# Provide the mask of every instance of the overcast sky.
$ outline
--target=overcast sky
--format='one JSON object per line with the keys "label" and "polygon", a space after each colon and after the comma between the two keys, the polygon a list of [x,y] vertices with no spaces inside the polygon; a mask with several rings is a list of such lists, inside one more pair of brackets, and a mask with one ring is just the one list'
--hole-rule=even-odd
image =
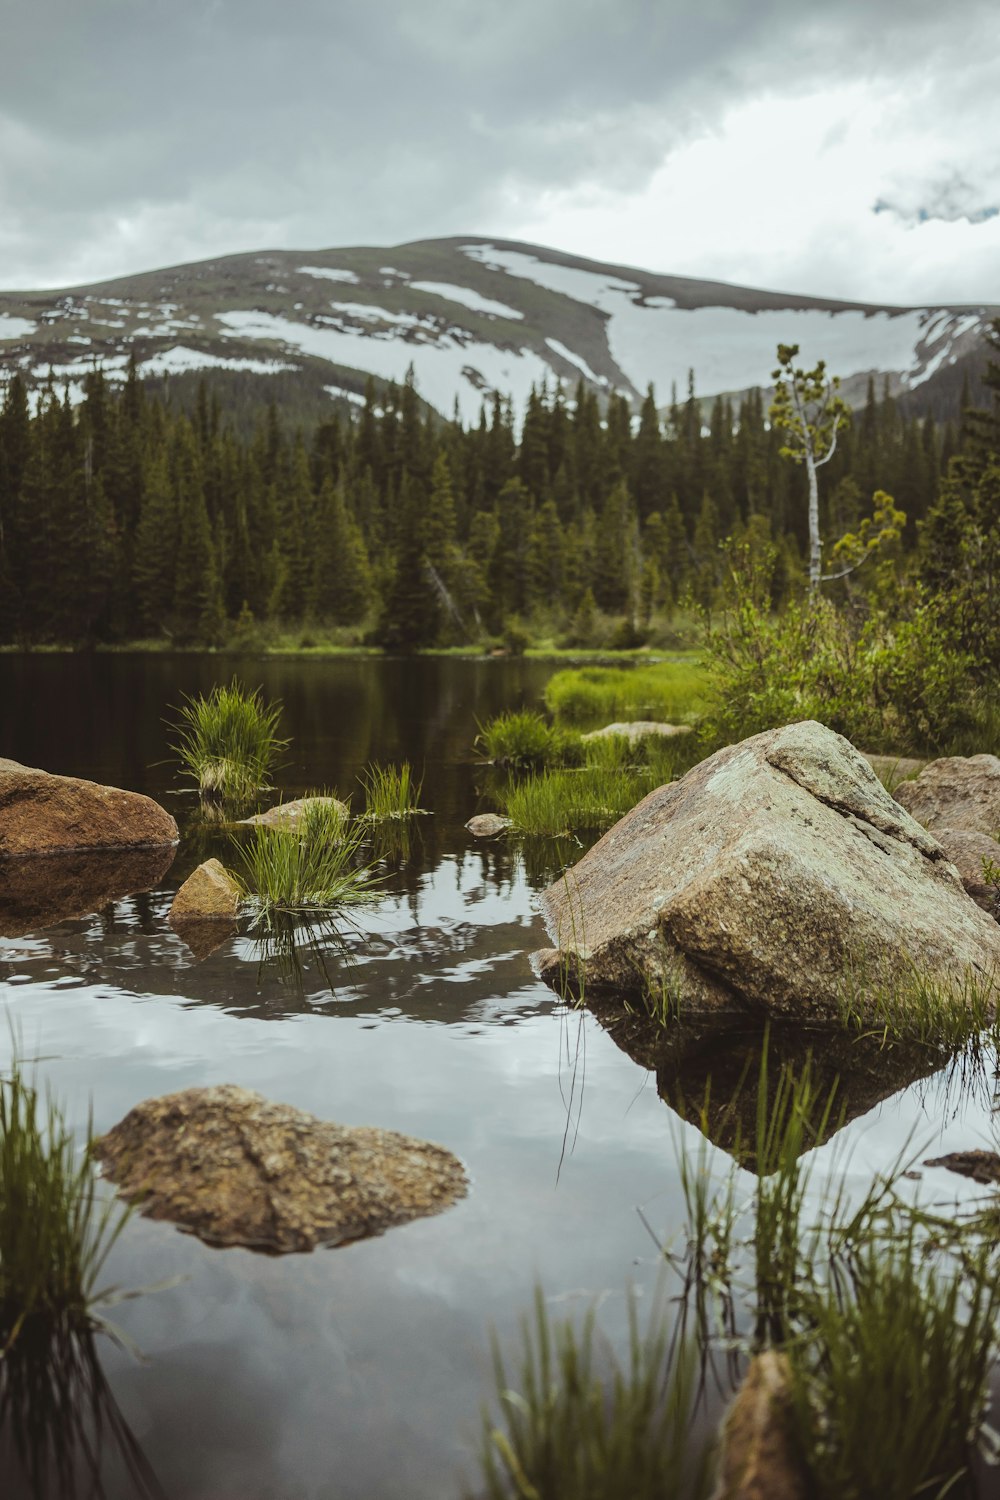
{"label": "overcast sky", "polygon": [[546,0],[0,0],[0,288],[68,285],[241,250],[380,244],[462,233],[526,239],[597,259],[760,286],[874,301],[1000,301],[1000,19],[990,0]]}

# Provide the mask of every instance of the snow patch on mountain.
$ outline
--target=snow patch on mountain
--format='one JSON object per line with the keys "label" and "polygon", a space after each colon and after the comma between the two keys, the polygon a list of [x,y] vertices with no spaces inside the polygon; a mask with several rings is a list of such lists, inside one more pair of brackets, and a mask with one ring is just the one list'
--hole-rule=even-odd
{"label": "snow patch on mountain", "polygon": [[357,285],[360,279],[354,271],[347,269],[327,268],[303,265],[297,268],[298,273],[320,278],[325,278],[333,281]]}
{"label": "snow patch on mountain", "polygon": [[474,289],[447,283],[431,281],[410,281],[409,289],[427,292],[459,304],[473,311],[489,315],[518,320],[523,319],[523,313],[503,303],[483,296]]}
{"label": "snow patch on mountain", "polygon": [[513,397],[515,410],[522,410],[533,385],[537,386],[553,373],[547,363],[532,351],[504,349],[472,339],[451,329],[440,334],[434,342],[420,342],[407,338],[373,338],[367,330],[301,323],[257,310],[232,311],[216,314],[217,319],[234,337],[267,339],[335,364],[402,383],[412,365],[418,393],[441,412],[450,414],[456,398],[463,421],[477,422],[482,403],[496,391]]}
{"label": "snow patch on mountain", "polygon": [[9,340],[18,339],[34,333],[37,329],[37,323],[23,318],[7,314],[0,314],[0,340]]}
{"label": "snow patch on mountain", "polygon": [[588,380],[599,385],[607,385],[608,381],[606,377],[596,375],[584,359],[573,351],[560,341],[552,337],[545,337],[545,343],[555,353],[574,366]]}

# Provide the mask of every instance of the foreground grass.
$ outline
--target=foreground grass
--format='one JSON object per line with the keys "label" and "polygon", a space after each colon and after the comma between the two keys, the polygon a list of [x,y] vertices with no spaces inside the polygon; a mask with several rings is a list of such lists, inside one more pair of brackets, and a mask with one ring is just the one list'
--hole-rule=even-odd
{"label": "foreground grass", "polygon": [[178,711],[178,722],[173,726],[180,737],[172,748],[181,761],[185,773],[196,781],[203,796],[217,796],[225,800],[246,801],[258,791],[268,787],[270,777],[288,741],[278,735],[281,712],[281,703],[265,704],[260,687],[248,693],[235,677],[229,685],[215,686],[207,696],[189,697]]}
{"label": "foreground grass", "polygon": [[637,665],[632,669],[591,666],[558,672],[550,680],[545,689],[545,705],[556,718],[572,723],[594,725],[615,721],[655,720],[663,722],[692,723],[705,706],[709,677],[699,659],[689,657],[650,665]]}

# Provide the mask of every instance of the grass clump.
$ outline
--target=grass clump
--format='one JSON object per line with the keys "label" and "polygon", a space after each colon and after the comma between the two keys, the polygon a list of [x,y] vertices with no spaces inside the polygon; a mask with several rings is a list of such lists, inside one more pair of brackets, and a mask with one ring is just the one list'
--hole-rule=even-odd
{"label": "grass clump", "polygon": [[583,749],[579,734],[552,725],[539,713],[532,711],[508,711],[479,726],[474,746],[486,759],[498,766],[514,770],[527,770],[580,764],[583,758]]}
{"label": "grass clump", "polygon": [[376,878],[360,856],[361,830],[351,829],[338,805],[323,801],[307,808],[297,828],[254,826],[249,842],[238,844],[244,871],[236,877],[257,920],[265,922],[276,917],[314,914],[369,900]]}
{"label": "grass clump", "polygon": [[366,804],[364,818],[370,822],[377,823],[386,821],[407,819],[424,811],[419,805],[422,783],[414,781],[409,763],[405,762],[400,766],[371,764],[361,778]]}
{"label": "grass clump", "polygon": [[19,1339],[43,1329],[47,1337],[71,1337],[101,1324],[95,1309],[105,1295],[96,1285],[106,1260],[130,1213],[127,1209],[99,1200],[95,1170],[88,1154],[80,1152],[59,1108],[50,1098],[43,1107],[34,1084],[26,1080],[16,1057],[9,1076],[0,1082],[0,1364]]}
{"label": "grass clump", "polygon": [[575,724],[646,720],[666,722],[692,722],[702,710],[707,694],[707,674],[699,660],[689,658],[631,668],[586,667],[557,672],[545,686],[545,705],[555,717]]}
{"label": "grass clump", "polygon": [[229,685],[218,685],[206,696],[187,697],[174,727],[180,737],[172,748],[181,760],[184,772],[195,780],[203,796],[244,802],[269,784],[269,778],[289,740],[279,737],[281,703],[266,704],[259,687],[248,693],[235,678]]}
{"label": "grass clump", "polygon": [[695,1394],[692,1363],[671,1339],[669,1323],[658,1308],[645,1335],[640,1334],[634,1301],[629,1299],[629,1356],[624,1368],[595,1338],[595,1315],[591,1308],[579,1333],[569,1321],[551,1325],[540,1291],[536,1293],[534,1317],[523,1322],[521,1365],[515,1386],[494,1340],[494,1367],[502,1425],[484,1414],[481,1460],[486,1495],[492,1500],[595,1500],[626,1495],[631,1500],[695,1500],[707,1492],[707,1452],[693,1452],[689,1432]]}
{"label": "grass clump", "polygon": [[998,1025],[997,1008],[999,975],[982,980],[968,971],[950,986],[913,969],[896,982],[866,979],[863,971],[849,971],[842,986],[838,1010],[840,1023],[848,1029],[869,1035],[881,1035],[885,1044],[916,1043],[948,1057]]}
{"label": "grass clump", "polygon": [[515,831],[527,836],[558,837],[581,831],[596,831],[610,826],[640,801],[649,788],[643,776],[611,766],[595,765],[576,770],[552,771],[507,784],[496,791],[495,797]]}

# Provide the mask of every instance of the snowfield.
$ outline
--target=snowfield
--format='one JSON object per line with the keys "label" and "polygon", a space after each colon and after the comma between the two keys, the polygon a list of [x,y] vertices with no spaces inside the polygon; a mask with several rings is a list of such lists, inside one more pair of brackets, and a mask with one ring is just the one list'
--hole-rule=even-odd
{"label": "snowfield", "polygon": [[12,340],[19,339],[36,332],[38,324],[29,320],[6,314],[0,314],[0,340]]}

